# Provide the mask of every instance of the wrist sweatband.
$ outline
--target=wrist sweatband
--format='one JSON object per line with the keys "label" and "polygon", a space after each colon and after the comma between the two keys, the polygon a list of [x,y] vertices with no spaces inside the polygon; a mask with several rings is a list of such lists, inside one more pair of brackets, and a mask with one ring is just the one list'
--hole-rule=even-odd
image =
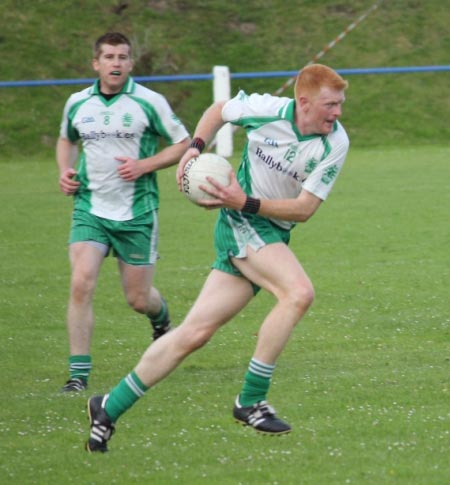
{"label": "wrist sweatband", "polygon": [[191,148],[195,148],[201,153],[202,153],[205,147],[205,142],[202,138],[198,137],[195,137],[191,142],[190,146]]}
{"label": "wrist sweatband", "polygon": [[261,203],[260,199],[253,198],[249,196],[247,196],[245,203],[241,211],[244,212],[255,214],[259,211]]}

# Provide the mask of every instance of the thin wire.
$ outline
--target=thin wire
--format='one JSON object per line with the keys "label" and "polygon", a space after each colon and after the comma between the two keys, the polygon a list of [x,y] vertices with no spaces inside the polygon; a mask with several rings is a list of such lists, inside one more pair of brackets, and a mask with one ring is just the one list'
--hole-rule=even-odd
{"label": "thin wire", "polygon": [[[334,39],[329,43],[308,62],[304,67],[315,63],[327,53],[331,49],[343,39],[356,27],[362,22],[374,11],[379,7],[383,0],[379,0],[374,4],[363,14],[356,20],[350,24]],[[273,93],[276,96],[280,95],[286,89],[293,84],[297,76],[293,76],[293,77],[287,80],[278,90]]]}
{"label": "thin wire", "polygon": [[[361,23],[373,12],[379,7],[383,0],[378,0],[364,13],[354,21],[347,26],[337,37],[330,42],[308,62],[305,66],[310,65],[316,63],[320,59],[331,49],[343,39],[356,27]],[[282,86],[273,93],[274,96],[278,96],[295,82],[297,76],[295,75],[287,80]],[[207,151],[210,151],[216,144],[216,138],[207,146]],[[233,126],[232,132],[237,130],[237,126]]]}

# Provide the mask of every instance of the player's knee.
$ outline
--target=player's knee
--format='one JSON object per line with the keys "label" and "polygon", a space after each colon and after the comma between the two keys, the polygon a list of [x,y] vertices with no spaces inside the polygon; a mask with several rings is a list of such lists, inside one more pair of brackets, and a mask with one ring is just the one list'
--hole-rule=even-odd
{"label": "player's knee", "polygon": [[299,294],[300,304],[307,309],[311,306],[314,301],[315,297],[315,293],[313,285],[309,283],[301,288]]}
{"label": "player's knee", "polygon": [[183,331],[182,341],[185,348],[187,354],[191,353],[207,344],[213,335],[214,331],[212,327],[205,325],[185,325],[184,327],[179,329]]}
{"label": "player's knee", "polygon": [[91,299],[95,289],[95,282],[85,278],[73,277],[71,284],[71,297],[74,302],[79,303],[83,303]]}
{"label": "player's knee", "polygon": [[309,281],[307,282],[303,282],[290,290],[288,297],[290,304],[296,311],[299,315],[299,317],[303,316],[312,304],[315,297],[315,293],[312,285]]}
{"label": "player's knee", "polygon": [[149,310],[149,298],[147,294],[135,294],[131,295],[127,295],[127,303],[132,309],[138,313],[143,314],[147,314]]}

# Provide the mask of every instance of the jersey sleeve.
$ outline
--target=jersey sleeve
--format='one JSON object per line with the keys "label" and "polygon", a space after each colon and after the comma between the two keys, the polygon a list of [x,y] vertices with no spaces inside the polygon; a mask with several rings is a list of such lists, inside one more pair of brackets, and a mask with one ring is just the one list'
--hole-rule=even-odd
{"label": "jersey sleeve", "polygon": [[189,133],[183,124],[173,111],[170,105],[164,96],[153,91],[150,96],[148,95],[136,100],[140,103],[145,112],[149,122],[150,129],[166,140],[170,144],[175,144],[180,142],[189,137]]}
{"label": "jersey sleeve", "polygon": [[72,142],[76,142],[80,137],[78,132],[73,126],[72,122],[74,114],[75,113],[77,104],[75,95],[71,95],[66,102],[64,108],[61,122],[60,127],[60,137],[68,139]]}
{"label": "jersey sleeve", "polygon": [[326,137],[325,142],[326,148],[324,156],[311,173],[303,184],[303,189],[315,195],[324,201],[331,191],[345,161],[349,146],[349,139],[343,127],[338,122],[338,127],[336,131]]}
{"label": "jersey sleeve", "polygon": [[241,126],[250,126],[253,124],[257,124],[263,119],[267,120],[278,117],[281,109],[286,103],[287,99],[283,98],[275,97],[269,94],[259,94],[255,93],[248,95],[242,89],[236,96],[228,101],[224,106],[222,110],[222,119],[226,122]]}

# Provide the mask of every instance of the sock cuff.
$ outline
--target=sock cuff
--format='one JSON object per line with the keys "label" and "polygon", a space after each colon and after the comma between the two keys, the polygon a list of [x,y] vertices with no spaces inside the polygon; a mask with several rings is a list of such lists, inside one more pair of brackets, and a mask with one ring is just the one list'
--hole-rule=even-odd
{"label": "sock cuff", "polygon": [[91,355],[70,355],[68,361],[69,359],[69,364],[76,363],[91,363],[92,361]]}
{"label": "sock cuff", "polygon": [[136,371],[132,371],[129,375],[125,377],[125,381],[128,386],[137,396],[142,397],[144,394],[149,388],[149,387],[142,383],[142,382],[135,372]]}
{"label": "sock cuff", "polygon": [[150,318],[151,319],[153,324],[157,324],[163,322],[167,319],[168,311],[168,307],[166,302],[163,297],[162,299],[161,297],[161,308],[158,314],[147,314],[148,318]]}
{"label": "sock cuff", "polygon": [[252,358],[250,362],[248,370],[251,373],[264,378],[271,378],[275,368],[275,366],[276,365],[266,364],[256,359]]}
{"label": "sock cuff", "polygon": [[92,369],[92,360],[90,355],[70,355],[68,361],[69,359],[69,370],[70,378],[73,379],[77,378],[83,380],[86,384],[89,377],[90,372]]}

